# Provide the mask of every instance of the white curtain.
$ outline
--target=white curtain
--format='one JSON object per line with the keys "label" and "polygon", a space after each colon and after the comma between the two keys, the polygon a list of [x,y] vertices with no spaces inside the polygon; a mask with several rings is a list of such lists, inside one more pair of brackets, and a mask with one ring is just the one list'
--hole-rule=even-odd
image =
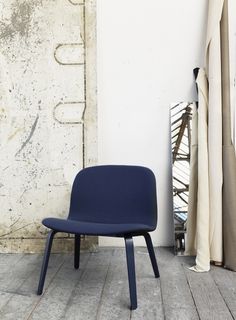
{"label": "white curtain", "polygon": [[231,135],[230,77],[229,64],[228,9],[228,0],[209,0],[209,4],[206,49],[206,66],[198,72],[197,81],[199,101],[198,108],[195,112],[193,120],[198,124],[193,126],[193,134],[196,138],[195,143],[192,147],[189,201],[189,211],[187,223],[187,233],[186,254],[196,254],[196,264],[192,269],[198,272],[208,271],[210,267],[210,261],[214,261],[218,264],[223,264],[232,269],[236,269],[236,256],[232,248],[236,246],[236,161]]}

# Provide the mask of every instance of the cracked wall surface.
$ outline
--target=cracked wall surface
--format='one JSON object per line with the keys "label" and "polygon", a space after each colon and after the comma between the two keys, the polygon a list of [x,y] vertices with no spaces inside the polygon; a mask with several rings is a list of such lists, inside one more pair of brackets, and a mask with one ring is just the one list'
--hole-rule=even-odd
{"label": "cracked wall surface", "polygon": [[[95,8],[93,0],[80,1],[60,0],[0,0],[0,173],[0,252],[28,251],[33,252],[42,250],[47,231],[41,224],[41,220],[46,216],[66,217],[68,210],[71,184],[75,175],[83,166],[94,164],[96,160],[96,113],[94,93],[94,78],[87,81],[86,58],[92,62],[94,54],[89,51],[94,48],[94,22],[86,26],[86,13],[89,19],[94,16]],[[57,237],[58,248],[69,250],[72,244],[72,239],[64,234],[64,241]],[[87,69],[92,75],[91,66]]]}

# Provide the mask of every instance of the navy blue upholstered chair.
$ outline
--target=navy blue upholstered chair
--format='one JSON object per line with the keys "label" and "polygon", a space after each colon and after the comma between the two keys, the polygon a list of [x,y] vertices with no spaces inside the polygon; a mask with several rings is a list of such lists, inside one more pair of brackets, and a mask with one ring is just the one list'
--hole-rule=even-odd
{"label": "navy blue upholstered chair", "polygon": [[75,178],[72,189],[71,200],[69,214],[67,219],[51,218],[47,218],[43,220],[43,224],[51,230],[48,235],[37,294],[42,294],[51,248],[54,235],[58,232],[63,232],[70,233],[75,235],[74,258],[74,267],[79,269],[80,253],[80,235],[97,235],[113,237],[123,237],[125,241],[128,273],[130,295],[131,305],[131,309],[137,309],[137,303],[135,269],[133,236],[144,236],[147,246],[156,279],[159,273],[151,238],[148,232],[155,230],[157,223],[157,209],[155,176],[150,169],[139,166],[105,165],[86,168],[80,171]]}

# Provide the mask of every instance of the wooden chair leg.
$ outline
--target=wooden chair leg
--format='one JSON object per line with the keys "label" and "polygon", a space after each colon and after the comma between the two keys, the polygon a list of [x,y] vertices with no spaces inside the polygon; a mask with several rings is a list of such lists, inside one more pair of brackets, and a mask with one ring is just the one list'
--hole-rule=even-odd
{"label": "wooden chair leg", "polygon": [[79,268],[80,262],[80,235],[76,234],[75,235],[74,251],[74,268],[77,269]]}
{"label": "wooden chair leg", "polygon": [[151,237],[148,233],[145,233],[144,236],[146,243],[149,254],[153,269],[154,273],[156,278],[159,278],[160,276],[157,263],[154,250],[152,242]]}
{"label": "wooden chair leg", "polygon": [[137,302],[136,283],[135,268],[134,249],[133,241],[132,237],[126,237],[125,240],[126,251],[127,265],[128,272],[129,288],[130,294],[131,310],[133,310],[137,308]]}
{"label": "wooden chair leg", "polygon": [[40,295],[42,294],[45,280],[48,265],[51,249],[54,236],[56,233],[56,231],[52,230],[51,230],[48,235],[44,254],[43,260],[40,277],[38,287],[37,294]]}

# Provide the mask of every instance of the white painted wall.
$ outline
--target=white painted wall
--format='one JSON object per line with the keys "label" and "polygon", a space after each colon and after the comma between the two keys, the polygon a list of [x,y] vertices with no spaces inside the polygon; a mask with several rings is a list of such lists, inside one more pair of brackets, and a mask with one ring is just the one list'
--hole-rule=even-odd
{"label": "white painted wall", "polygon": [[231,88],[231,106],[232,116],[231,120],[232,124],[232,139],[235,146],[236,146],[236,127],[235,129],[236,123],[236,1],[234,0],[230,0],[228,1],[229,9],[229,32],[230,54],[230,66]]}
{"label": "white painted wall", "polygon": [[[155,245],[172,245],[173,239],[171,180],[171,169],[169,129],[169,106],[174,102],[195,100],[195,87],[192,72],[193,68],[203,64],[207,8],[207,0],[163,0],[97,0],[98,74],[98,158],[100,164],[137,164],[150,167],[155,173],[157,178],[159,210],[159,221],[158,230],[152,234]],[[117,245],[124,242],[107,238],[100,238],[100,245]],[[141,240],[137,240],[137,244],[142,244]]]}

